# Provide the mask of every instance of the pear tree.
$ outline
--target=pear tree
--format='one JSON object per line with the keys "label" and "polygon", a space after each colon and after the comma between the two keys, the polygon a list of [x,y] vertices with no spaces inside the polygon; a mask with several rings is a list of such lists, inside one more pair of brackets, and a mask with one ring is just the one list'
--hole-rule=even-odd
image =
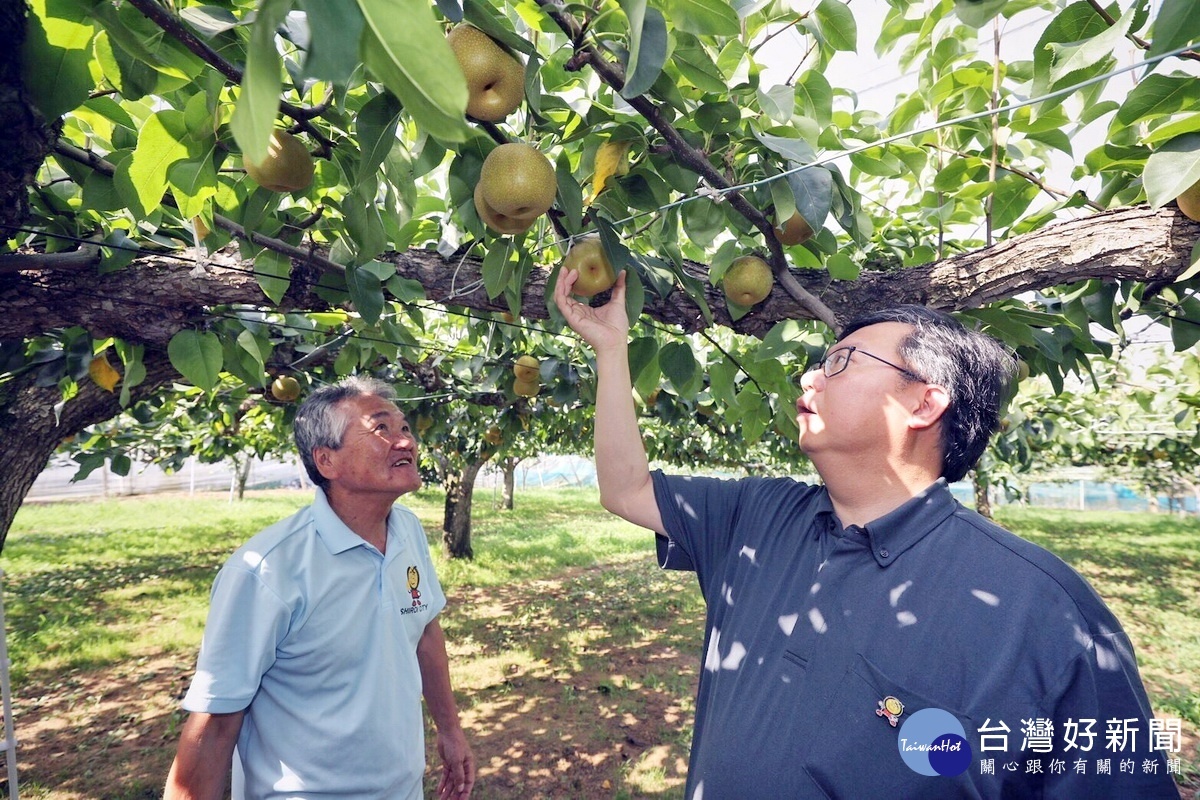
{"label": "pear tree", "polygon": [[[6,159],[0,187],[0,451],[7,477],[0,489],[0,541],[27,489],[61,441],[181,384],[213,395],[241,382],[247,395],[265,399],[271,377],[310,364],[330,377],[359,370],[389,375],[409,398],[422,397],[459,358],[431,321],[459,314],[477,344],[503,313],[562,341],[578,377],[560,412],[587,414],[590,372],[548,299],[571,242],[595,235],[615,272],[625,272],[639,389],[665,417],[698,424],[698,414],[740,435],[711,443],[781,451],[788,440],[792,381],[849,317],[897,301],[928,303],[1001,337],[1056,391],[1115,351],[1092,327],[1107,327],[1120,345],[1132,316],[1162,324],[1182,350],[1200,340],[1194,245],[1200,229],[1174,202],[1200,180],[1200,82],[1195,81],[1200,0],[1125,3],[941,0],[860,7],[835,0],[507,2],[503,0],[217,0],[213,2],[34,0],[5,10],[4,29],[18,40],[22,67],[4,70]],[[838,65],[874,48],[912,78],[876,100],[842,86]],[[751,306],[728,302],[721,285],[737,257],[760,257],[773,277],[768,295]],[[489,156],[515,146],[529,157],[484,181]],[[1015,29],[1033,29],[1035,45],[1008,55],[1002,45]],[[521,204],[501,209],[499,197],[520,184]],[[102,355],[119,377],[88,372]],[[490,401],[462,391],[481,419]],[[865,36],[867,17],[879,12],[879,35]],[[503,102],[477,106],[491,91]]]}

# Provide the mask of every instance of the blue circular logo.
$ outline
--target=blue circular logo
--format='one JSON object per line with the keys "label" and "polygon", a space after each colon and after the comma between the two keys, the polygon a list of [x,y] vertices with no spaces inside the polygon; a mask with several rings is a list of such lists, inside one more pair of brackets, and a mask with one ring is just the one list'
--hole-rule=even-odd
{"label": "blue circular logo", "polygon": [[898,743],[899,752],[906,765],[917,773],[928,776],[958,776],[969,768],[973,755],[962,725],[954,715],[944,710],[935,708],[925,708],[914,713],[903,722],[899,730]]}

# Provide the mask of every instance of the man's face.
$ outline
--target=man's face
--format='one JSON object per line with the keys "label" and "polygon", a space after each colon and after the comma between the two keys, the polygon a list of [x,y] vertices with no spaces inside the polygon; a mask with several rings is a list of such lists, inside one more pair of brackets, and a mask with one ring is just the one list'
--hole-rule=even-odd
{"label": "man's face", "polygon": [[826,358],[841,348],[856,347],[842,371],[828,378],[820,369],[811,370],[802,380],[803,393],[797,402],[800,449],[820,467],[819,459],[826,454],[838,454],[852,458],[859,455],[866,457],[886,449],[906,432],[913,401],[919,398],[926,384],[906,381],[900,370],[864,354],[868,353],[904,369],[910,369],[899,354],[899,344],[912,330],[911,325],[888,322],[868,326],[856,331],[829,348]]}
{"label": "man's face", "polygon": [[420,489],[421,483],[417,462],[417,439],[404,415],[392,402],[373,395],[359,395],[340,402],[336,408],[349,420],[339,450],[318,451],[318,465],[331,484],[348,493],[384,494],[396,497]]}

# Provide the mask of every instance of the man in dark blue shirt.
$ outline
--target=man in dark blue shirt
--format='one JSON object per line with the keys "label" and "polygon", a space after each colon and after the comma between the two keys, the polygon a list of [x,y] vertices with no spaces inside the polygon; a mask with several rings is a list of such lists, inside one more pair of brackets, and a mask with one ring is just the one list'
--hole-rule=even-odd
{"label": "man in dark blue shirt", "polygon": [[1153,718],[1129,640],[1105,604],[1076,572],[1056,557],[957,504],[945,485],[966,475],[998,426],[1000,405],[1016,364],[1002,345],[939,312],[911,305],[870,315],[849,324],[819,366],[805,376],[797,407],[800,446],[819,472],[824,485],[810,486],[788,479],[721,480],[667,476],[649,470],[632,400],[622,275],[608,304],[594,309],[569,297],[575,273],[560,274],[554,297],[567,322],[595,348],[599,379],[594,446],[603,506],[657,533],[662,566],[695,571],[707,604],[706,635],[686,796],[688,800],[771,798],[1178,798],[1162,749],[1163,723]]}

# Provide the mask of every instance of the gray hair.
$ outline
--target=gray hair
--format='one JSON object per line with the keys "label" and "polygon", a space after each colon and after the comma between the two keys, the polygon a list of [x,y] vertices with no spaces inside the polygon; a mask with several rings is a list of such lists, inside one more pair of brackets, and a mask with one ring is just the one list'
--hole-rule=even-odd
{"label": "gray hair", "polygon": [[328,485],[328,481],[317,468],[313,453],[315,449],[323,447],[335,450],[340,449],[349,421],[348,415],[338,407],[340,403],[354,397],[368,395],[394,402],[397,397],[392,386],[378,379],[362,376],[349,376],[336,383],[324,386],[311,393],[304,401],[297,411],[294,422],[294,436],[299,455],[309,477],[314,484],[323,488]]}

